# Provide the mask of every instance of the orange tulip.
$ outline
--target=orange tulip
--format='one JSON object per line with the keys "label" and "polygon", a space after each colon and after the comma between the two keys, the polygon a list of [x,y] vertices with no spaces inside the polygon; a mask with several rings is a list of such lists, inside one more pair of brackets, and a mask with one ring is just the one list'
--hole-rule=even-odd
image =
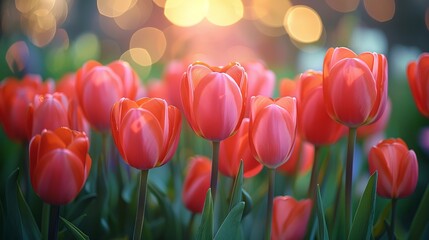
{"label": "orange tulip", "polygon": [[300,80],[294,80],[285,78],[280,81],[279,90],[279,95],[282,97],[290,96],[293,97],[297,97],[298,87],[298,81]]}
{"label": "orange tulip", "polygon": [[27,75],[21,80],[13,78],[8,78],[0,83],[0,120],[7,135],[10,139],[18,141],[24,141],[29,140],[29,134],[26,127],[27,125],[28,106],[33,100],[35,95],[38,94],[52,93],[54,89],[54,81],[48,81],[43,84],[39,75]]}
{"label": "orange tulip", "polygon": [[142,170],[147,170],[164,165],[172,158],[177,148],[179,140],[181,128],[181,118],[180,111],[175,107],[167,104],[165,100],[157,98],[143,98],[135,101],[125,98],[123,98],[114,104],[111,114],[111,129],[114,141],[121,155],[126,163],[135,168]]}
{"label": "orange tulip", "polygon": [[403,140],[398,138],[399,139],[388,139],[381,141],[376,145],[371,148],[368,158],[369,166],[369,170],[371,174],[378,170],[377,193],[381,196],[387,198],[402,198],[408,196],[414,192],[418,179],[418,163],[414,150],[409,150],[407,145]]}
{"label": "orange tulip", "polygon": [[33,102],[29,105],[28,120],[28,126],[30,138],[35,135],[41,133],[45,129],[50,130],[54,130],[60,127],[66,127],[71,128],[68,119],[68,110],[69,102],[66,96],[62,93],[56,93],[58,92],[52,94],[36,95]]}
{"label": "orange tulip", "polygon": [[114,103],[123,97],[134,99],[137,93],[138,79],[135,73],[127,63],[121,62],[113,62],[107,66],[103,66],[99,63],[95,61],[89,61],[77,72],[76,79],[76,89],[79,103],[86,118],[94,128],[100,131],[105,131],[109,129],[110,124],[109,117],[111,109]]}
{"label": "orange tulip", "polygon": [[245,110],[245,104],[247,93],[247,77],[243,67],[236,63],[231,63],[224,67],[212,67],[204,63],[198,62],[190,65],[183,76],[181,84],[181,97],[185,115],[190,125],[197,135],[212,141],[220,141],[232,135],[237,131],[244,116]]}
{"label": "orange tulip", "polygon": [[296,99],[291,97],[285,97],[274,100],[270,98],[262,96],[252,97],[251,108],[249,138],[252,151],[253,154],[258,161],[269,168],[276,168],[286,162],[292,154],[295,141],[297,117],[297,112]]}
{"label": "orange tulip", "polygon": [[302,173],[309,171],[313,165],[315,154],[315,149],[314,145],[304,141],[302,141],[301,137],[297,133],[295,140],[295,145],[291,156],[287,162],[281,165],[276,169],[279,171],[291,175]]}
{"label": "orange tulip", "polygon": [[251,152],[249,141],[249,118],[244,118],[238,131],[236,134],[226,139],[220,143],[219,157],[219,171],[223,174],[229,177],[235,177],[237,174],[239,169],[240,161],[243,160],[243,174],[245,178],[253,177],[261,171],[263,166],[254,158]]}
{"label": "orange tulip", "polygon": [[304,239],[306,233],[307,227],[311,212],[312,206],[312,201],[309,199],[298,201],[292,197],[288,196],[279,196],[274,198],[273,205],[272,225],[271,232],[271,239],[275,240],[292,239]]}
{"label": "orange tulip", "polygon": [[408,80],[414,100],[419,110],[424,116],[429,117],[429,94],[428,89],[429,85],[429,53],[422,53],[417,60],[409,63],[407,67],[407,72]]}
{"label": "orange tulip", "polygon": [[323,71],[323,92],[326,108],[329,115],[335,120],[348,127],[354,128],[371,123],[378,119],[383,112],[387,101],[387,85],[388,81],[387,66],[387,61],[384,55],[375,53],[364,52],[358,55],[346,48],[330,48],[327,52],[324,60]]}
{"label": "orange tulip", "polygon": [[188,166],[187,173],[184,182],[182,194],[182,200],[187,209],[194,213],[201,213],[203,209],[204,205],[205,199],[206,194],[210,186],[210,177],[212,165],[211,161],[207,157],[201,156],[192,157]]}
{"label": "orange tulip", "polygon": [[89,174],[92,162],[88,153],[89,147],[89,141],[85,133],[71,130],[68,128],[58,128],[53,131],[49,130],[45,130],[40,134],[33,137],[29,145],[30,176],[32,185],[35,192],[44,202],[55,205],[63,205],[72,201],[80,192]]}
{"label": "orange tulip", "polygon": [[308,71],[300,75],[299,82],[299,95],[298,99],[299,105],[298,117],[299,121],[299,129],[304,139],[309,142],[315,145],[326,145],[336,143],[346,132],[346,127],[333,120],[326,111],[324,102],[322,85],[323,81],[321,72]]}
{"label": "orange tulip", "polygon": [[246,116],[249,116],[250,112],[250,101],[252,96],[256,96],[261,95],[269,97],[273,95],[276,77],[274,73],[270,70],[265,67],[265,65],[260,62],[250,62],[243,65],[244,68],[247,74],[248,80],[248,91],[246,103]]}

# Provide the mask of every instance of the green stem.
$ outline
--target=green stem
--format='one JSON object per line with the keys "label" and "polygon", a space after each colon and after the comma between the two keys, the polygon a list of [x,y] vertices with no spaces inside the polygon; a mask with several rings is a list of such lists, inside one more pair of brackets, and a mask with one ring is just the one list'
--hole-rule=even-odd
{"label": "green stem", "polygon": [[266,234],[266,240],[270,240],[271,238],[271,234],[272,216],[273,200],[274,196],[275,178],[275,169],[268,169],[268,192],[267,207],[266,222],[266,226],[265,230]]}
{"label": "green stem", "polygon": [[41,231],[42,239],[47,239],[49,232],[49,221],[50,209],[50,205],[46,203],[43,203],[42,215],[41,226]]}
{"label": "green stem", "polygon": [[392,198],[391,220],[390,233],[389,239],[392,240],[396,239],[395,236],[395,224],[396,210],[396,206],[397,200],[396,198]]}
{"label": "green stem", "polygon": [[188,235],[184,236],[188,239],[191,239],[193,226],[194,221],[195,217],[196,214],[194,213],[192,213],[191,217],[188,224],[186,234]]}
{"label": "green stem", "polygon": [[307,194],[308,198],[312,198],[315,192],[315,188],[318,180],[318,173],[319,169],[318,168],[320,151],[320,147],[316,145],[315,150],[315,155],[313,164],[312,169],[310,182]]}
{"label": "green stem", "polygon": [[48,240],[57,240],[58,238],[58,234],[59,216],[59,212],[60,206],[58,205],[51,205],[50,208],[49,228]]}
{"label": "green stem", "polygon": [[211,180],[210,184],[213,203],[215,200],[217,186],[218,176],[218,166],[219,150],[220,142],[214,141],[212,143],[212,150],[213,148],[212,155],[212,161]]}
{"label": "green stem", "polygon": [[149,170],[141,170],[140,174],[139,191],[139,196],[138,201],[137,212],[135,222],[133,238],[135,240],[140,240],[142,235],[145,207],[146,203],[147,187],[147,182]]}
{"label": "green stem", "polygon": [[356,128],[349,128],[348,144],[347,151],[346,175],[345,192],[345,212],[346,220],[345,218],[346,226],[346,235],[348,235],[350,231],[351,227],[352,217],[352,181],[353,167],[354,151],[356,139]]}

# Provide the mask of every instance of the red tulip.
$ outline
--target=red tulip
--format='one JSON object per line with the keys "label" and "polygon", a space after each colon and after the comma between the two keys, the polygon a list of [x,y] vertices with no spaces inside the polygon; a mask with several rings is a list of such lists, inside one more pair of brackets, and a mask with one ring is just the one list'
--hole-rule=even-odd
{"label": "red tulip", "polygon": [[245,112],[245,104],[247,93],[247,77],[243,67],[236,63],[231,63],[224,67],[212,67],[204,63],[198,62],[190,65],[183,76],[181,84],[181,97],[185,115],[190,125],[197,135],[209,140],[218,141],[225,139],[235,133],[239,127]]}
{"label": "red tulip", "polygon": [[419,111],[425,116],[429,118],[429,94],[428,89],[429,85],[429,53],[422,53],[417,60],[409,63],[407,68],[407,72],[408,80],[411,90],[413,96]]}
{"label": "red tulip", "polygon": [[136,75],[129,65],[123,62],[113,62],[107,66],[103,66],[99,63],[94,61],[89,61],[77,72],[76,79],[76,89],[79,103],[86,118],[94,128],[100,131],[105,131],[109,129],[110,124],[109,117],[111,109],[114,103],[123,97],[134,99],[137,93],[138,79]]}
{"label": "red tulip", "polygon": [[111,130],[116,145],[121,155],[126,163],[135,168],[142,170],[147,170],[164,165],[172,158],[177,148],[181,129],[181,118],[180,111],[175,107],[167,104],[165,100],[157,98],[143,98],[135,101],[125,98],[123,98],[114,104],[111,114]]}
{"label": "red tulip", "polygon": [[236,134],[226,139],[220,143],[219,157],[219,171],[223,174],[229,177],[236,177],[239,169],[240,161],[243,160],[243,174],[245,178],[253,177],[261,171],[263,167],[253,156],[251,152],[249,140],[249,118],[244,118],[238,131]]}
{"label": "red tulip", "polygon": [[384,55],[375,53],[364,52],[358,55],[346,48],[330,48],[327,52],[324,60],[323,73],[323,92],[326,108],[329,115],[335,120],[346,126],[354,128],[371,123],[378,119],[383,112],[387,101],[387,85],[388,81],[387,66],[387,61]]}
{"label": "red tulip", "polygon": [[279,91],[279,95],[282,97],[290,96],[293,97],[297,97],[298,87],[298,81],[300,80],[293,80],[285,78],[280,81]]}
{"label": "red tulip", "polygon": [[371,148],[368,158],[369,166],[369,170],[371,174],[378,170],[377,193],[381,196],[387,198],[402,198],[408,196],[414,192],[418,178],[418,163],[414,150],[409,150],[407,145],[403,140],[398,138],[399,139],[387,139],[380,142]]}
{"label": "red tulip", "polygon": [[45,129],[50,130],[54,130],[60,127],[66,127],[71,128],[68,119],[68,110],[69,102],[66,96],[62,93],[52,93],[54,94],[36,95],[33,102],[29,105],[28,120],[28,126],[30,138],[35,135],[41,133]]}
{"label": "red tulip", "polygon": [[88,153],[89,147],[89,140],[84,133],[71,130],[68,128],[59,128],[53,131],[49,130],[45,130],[39,135],[35,135],[31,140],[29,147],[30,175],[32,185],[35,192],[44,202],[55,205],[63,205],[72,201],[80,192],[90,172],[92,162]]}
{"label": "red tulip", "polygon": [[252,97],[251,107],[249,136],[252,152],[256,159],[264,165],[270,168],[276,168],[284,163],[288,160],[292,153],[295,141],[297,117],[297,112],[296,99],[291,97],[285,97],[274,100],[270,98],[262,96]]}
{"label": "red tulip", "polygon": [[274,198],[273,205],[272,225],[271,232],[271,239],[275,240],[292,239],[304,239],[306,233],[307,227],[311,212],[312,206],[312,201],[309,199],[298,201],[292,197],[288,196],[279,196]]}
{"label": "red tulip", "polygon": [[210,187],[210,177],[212,165],[211,161],[207,158],[203,156],[198,156],[191,158],[187,171],[187,173],[184,182],[182,194],[182,200],[184,204],[191,212],[196,213],[201,213],[204,207],[205,197],[207,192]]}
{"label": "red tulip", "polygon": [[35,95],[49,93],[53,92],[54,82],[50,81],[43,83],[39,75],[27,75],[21,80],[13,78],[8,78],[0,84],[0,120],[7,135],[10,139],[18,141],[24,141],[29,140],[26,125],[27,127],[27,121],[28,106],[33,100]]}
{"label": "red tulip", "polygon": [[322,83],[323,81],[321,72],[308,71],[300,75],[299,84],[299,95],[298,99],[299,105],[298,117],[299,121],[299,129],[304,139],[309,142],[315,145],[328,145],[336,142],[345,134],[347,129],[342,125],[333,120],[326,111],[324,101]]}
{"label": "red tulip", "polygon": [[261,62],[251,62],[243,65],[243,66],[247,74],[248,80],[248,91],[246,103],[246,116],[249,116],[250,112],[250,101],[252,96],[256,96],[261,95],[271,97],[273,94],[275,83],[275,75],[272,71],[267,69]]}
{"label": "red tulip", "polygon": [[76,74],[72,73],[68,73],[61,77],[58,82],[57,82],[55,91],[58,92],[60,92],[66,95],[69,100],[73,99],[77,97],[76,93],[76,89],[75,85],[76,81]]}
{"label": "red tulip", "polygon": [[311,169],[313,165],[315,154],[315,149],[314,145],[304,141],[303,142],[301,138],[298,133],[295,139],[295,145],[291,156],[287,162],[281,165],[277,169],[278,171],[286,173],[292,175],[301,173],[305,173]]}
{"label": "red tulip", "polygon": [[388,99],[385,110],[384,111],[379,119],[372,123],[371,124],[360,127],[357,130],[357,137],[359,138],[363,138],[382,132],[386,127],[390,119],[391,107],[391,101]]}

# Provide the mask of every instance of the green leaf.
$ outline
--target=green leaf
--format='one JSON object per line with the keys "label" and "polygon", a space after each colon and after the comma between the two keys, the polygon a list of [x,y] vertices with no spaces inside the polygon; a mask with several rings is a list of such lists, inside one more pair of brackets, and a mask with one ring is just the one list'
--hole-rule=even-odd
{"label": "green leaf", "polygon": [[253,205],[253,201],[249,193],[244,189],[242,189],[242,199],[245,203],[245,209],[244,207],[243,217],[244,217],[251,212]]}
{"label": "green leaf", "polygon": [[64,218],[62,217],[59,218],[63,221],[63,222],[65,226],[72,234],[76,239],[81,240],[89,240],[89,237],[82,231],[72,223]]}
{"label": "green leaf", "polygon": [[18,184],[19,169],[16,169],[8,178],[6,189],[6,217],[8,226],[5,229],[5,234],[8,238],[15,239],[40,239],[41,235],[30,209],[24,199],[21,191]]}
{"label": "green leaf", "polygon": [[423,196],[418,208],[416,212],[410,228],[409,235],[408,239],[420,239],[429,221],[429,213],[428,215],[429,209],[429,185],[428,185]]}
{"label": "green leaf", "polygon": [[203,211],[201,218],[201,223],[198,229],[197,235],[196,239],[200,240],[204,240],[213,239],[213,221],[214,223],[213,216],[213,202],[211,192],[211,188],[209,188],[206,194],[206,196]]}
{"label": "green leaf", "polygon": [[73,203],[68,205],[69,206],[67,210],[67,215],[66,215],[68,219],[74,219],[80,217],[81,214],[91,203],[93,201],[97,198],[97,194],[95,193],[89,193],[76,199]]}
{"label": "green leaf", "polygon": [[169,226],[169,231],[165,231],[164,233],[166,234],[165,238],[168,239],[173,239],[176,237],[181,235],[181,232],[180,223],[176,222],[176,218],[171,204],[166,194],[161,191],[157,185],[149,181],[148,184],[148,188],[151,193],[155,196],[164,214],[163,214],[166,218],[166,225]]}
{"label": "green leaf", "polygon": [[351,228],[348,238],[352,240],[356,239],[360,240],[361,239],[370,239],[372,231],[373,221],[374,221],[375,207],[376,191],[377,177],[378,175],[376,171],[370,178],[363,194],[360,200]]}
{"label": "green leaf", "polygon": [[243,162],[241,159],[239,168],[238,173],[234,181],[233,190],[230,202],[229,210],[230,212],[232,208],[241,201],[242,195],[243,174]]}
{"label": "green leaf", "polygon": [[232,236],[238,236],[241,227],[240,224],[242,216],[243,211],[245,206],[245,202],[240,202],[236,204],[236,205],[229,213],[223,222],[218,231],[214,239],[217,240],[226,240],[231,239]]}
{"label": "green leaf", "polygon": [[392,205],[390,200],[388,204],[387,203],[383,210],[380,214],[372,230],[372,234],[374,238],[378,238],[382,236],[382,235],[386,230],[386,225],[385,220],[388,218],[391,211],[391,207]]}
{"label": "green leaf", "polygon": [[321,198],[320,187],[318,183],[317,188],[317,204],[316,204],[319,227],[318,234],[319,239],[324,240],[329,238],[326,222],[323,210],[324,210],[323,203]]}

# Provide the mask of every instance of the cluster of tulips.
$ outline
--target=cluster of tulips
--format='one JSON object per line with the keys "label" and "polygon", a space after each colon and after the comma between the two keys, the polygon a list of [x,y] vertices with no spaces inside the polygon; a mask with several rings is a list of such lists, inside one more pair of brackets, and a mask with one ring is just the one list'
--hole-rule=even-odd
{"label": "cluster of tulips", "polygon": [[[28,159],[19,164],[24,171],[19,185],[25,190],[24,199],[31,199],[32,190],[48,206],[49,225],[42,219],[40,232],[26,233],[25,224],[19,227],[20,235],[54,239],[58,237],[59,217],[73,201],[85,199],[82,192],[97,194],[89,200],[96,202],[95,208],[86,209],[103,231],[86,232],[79,229],[77,225],[85,225],[85,219],[72,223],[63,218],[63,224],[78,238],[92,237],[97,238],[132,236],[135,240],[150,235],[151,215],[145,212],[148,197],[147,188],[160,202],[169,200],[167,193],[160,193],[149,183],[162,176],[149,176],[149,170],[171,163],[183,176],[179,201],[192,216],[186,225],[189,230],[175,238],[220,239],[233,239],[250,237],[240,230],[242,222],[251,213],[252,197],[246,190],[246,181],[256,177],[265,197],[263,211],[266,219],[255,221],[251,228],[259,228],[266,239],[302,239],[306,237],[325,239],[331,237],[358,239],[367,238],[375,234],[373,230],[376,194],[391,201],[387,212],[392,216],[381,220],[382,230],[377,237],[387,234],[390,239],[395,239],[396,201],[414,193],[418,180],[418,163],[416,155],[401,138],[382,139],[370,148],[367,155],[370,176],[357,208],[352,206],[355,194],[353,171],[356,141],[383,131],[388,122],[392,106],[388,97],[388,69],[386,56],[368,52],[357,54],[346,48],[331,48],[326,51],[322,72],[308,70],[293,80],[283,78],[279,86],[279,99],[272,98],[276,82],[276,75],[259,62],[241,64],[233,63],[219,67],[200,62],[189,64],[175,61],[168,65],[163,79],[149,84],[144,88],[137,74],[127,63],[118,60],[106,65],[89,60],[75,73],[66,75],[58,81],[42,81],[39,75],[25,75],[23,79],[7,78],[0,84],[0,121],[9,139],[22,143],[28,150]],[[409,64],[407,70],[409,84],[418,108],[422,114],[429,117],[429,54],[422,54],[416,61]],[[347,151],[339,151],[337,186],[331,186],[336,191],[334,211],[328,214],[323,206],[324,196],[319,192],[325,181],[327,160],[336,154],[324,151],[347,136]],[[126,227],[114,236],[109,225],[122,210],[117,196],[125,189],[131,189],[133,200],[125,201],[135,214],[124,218],[135,218],[133,232]],[[291,176],[303,175],[311,171],[310,178],[300,199],[284,190],[276,191],[276,171]],[[208,140],[212,145],[211,159],[193,150],[193,137]],[[121,182],[120,190],[112,193],[112,175],[135,176],[130,180]],[[334,233],[327,220],[338,219],[343,229],[338,233]],[[229,191],[225,185],[218,187],[219,173],[232,180]],[[101,135],[101,146],[96,157],[89,154]],[[193,218],[201,213],[201,222],[194,227]],[[191,154],[176,153],[178,148],[182,153],[191,147]],[[116,209],[109,209],[114,203],[118,205]],[[187,166],[182,169],[183,161]]]}

